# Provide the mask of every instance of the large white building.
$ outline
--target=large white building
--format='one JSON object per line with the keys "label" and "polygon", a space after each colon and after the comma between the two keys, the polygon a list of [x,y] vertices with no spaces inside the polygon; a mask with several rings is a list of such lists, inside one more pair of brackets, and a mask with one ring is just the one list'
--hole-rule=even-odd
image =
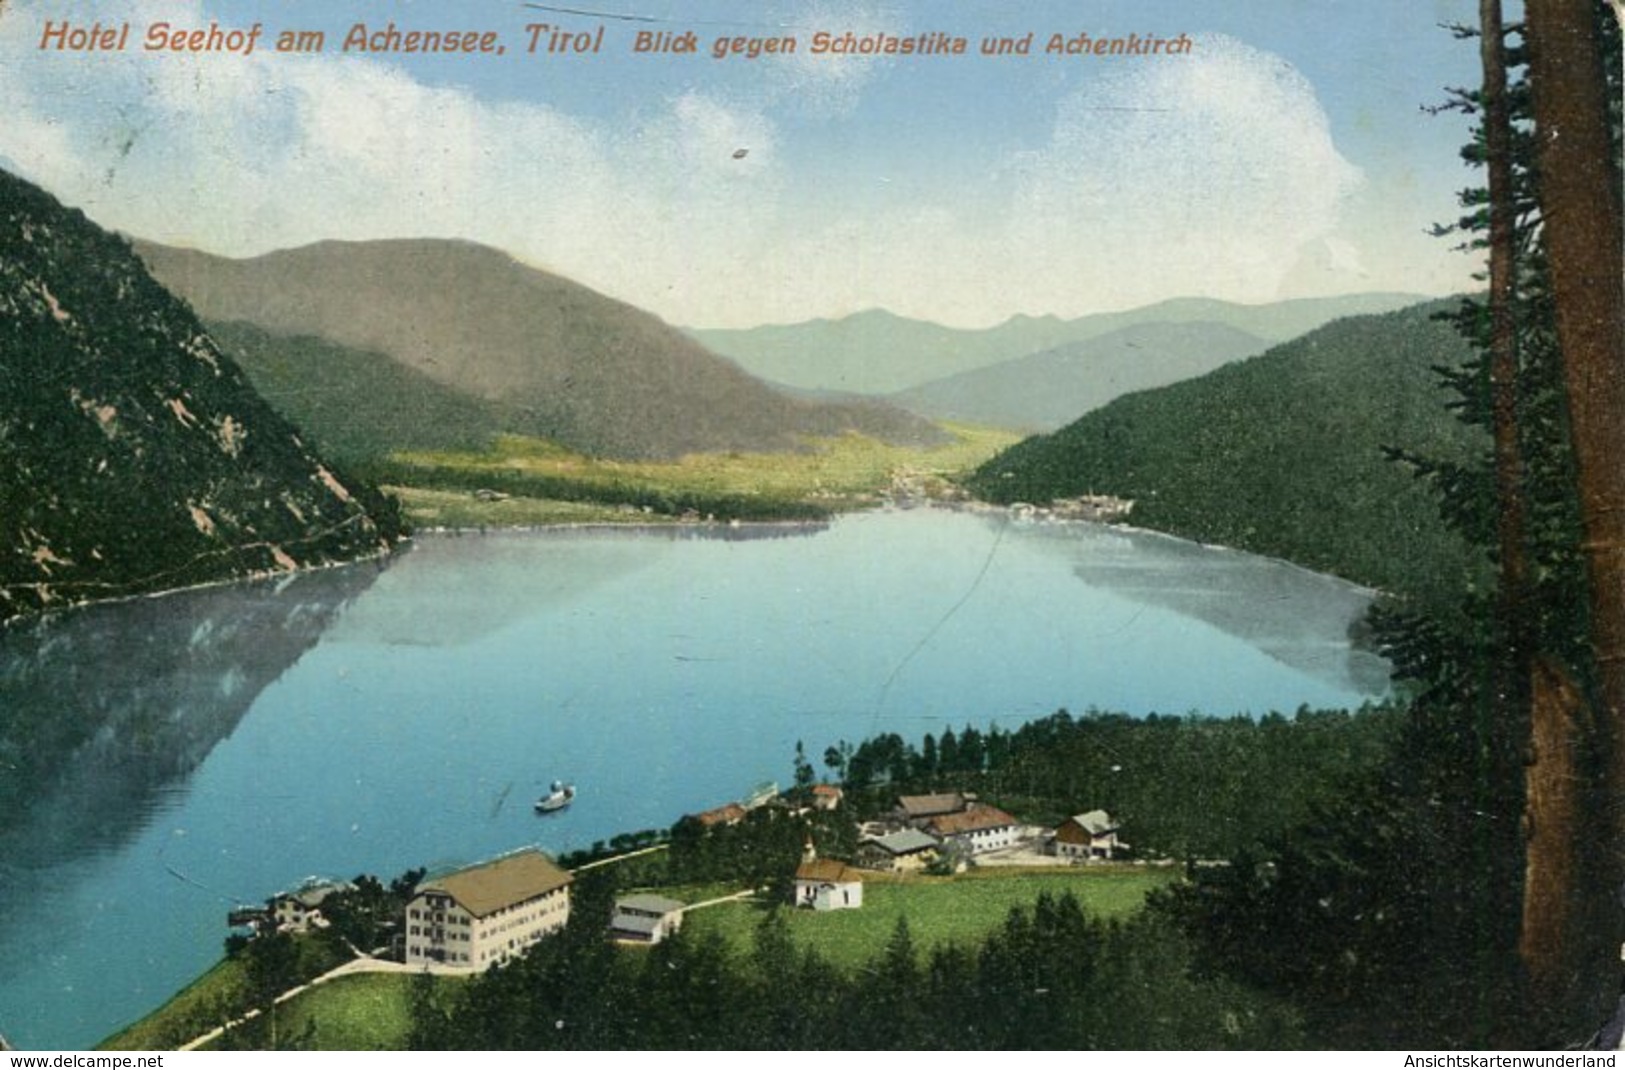
{"label": "large white building", "polygon": [[1021,825],[1013,816],[995,807],[976,804],[967,810],[932,817],[925,824],[926,830],[943,842],[956,844],[971,856],[1014,846],[1021,837]]}
{"label": "large white building", "polygon": [[528,849],[424,882],[407,906],[405,921],[405,962],[415,965],[434,964],[477,971],[507,962],[546,935],[563,927],[568,918],[570,874],[559,867],[538,850]]}

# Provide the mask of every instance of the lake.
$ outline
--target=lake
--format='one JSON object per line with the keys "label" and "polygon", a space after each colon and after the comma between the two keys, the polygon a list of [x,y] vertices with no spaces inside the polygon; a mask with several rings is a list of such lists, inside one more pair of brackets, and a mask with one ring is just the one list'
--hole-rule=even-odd
{"label": "lake", "polygon": [[[219,956],[229,905],[258,902],[310,875],[344,877],[470,862],[532,842],[560,852],[736,799],[762,779],[788,783],[797,740],[816,763],[828,744],[894,730],[910,740],[963,724],[1014,726],[1057,709],[1226,714],[1354,706],[1387,690],[1386,665],[1347,639],[1370,593],[1284,564],[1144,533],[1085,524],[1020,525],[992,515],[917,508],[843,517],[826,526],[596,530],[425,537],[394,561],[84,609],[0,632],[0,898],[0,1029],[21,1047],[86,1047],[155,1007]],[[530,805],[554,777],[574,780],[581,794],[570,810],[541,818]]]}

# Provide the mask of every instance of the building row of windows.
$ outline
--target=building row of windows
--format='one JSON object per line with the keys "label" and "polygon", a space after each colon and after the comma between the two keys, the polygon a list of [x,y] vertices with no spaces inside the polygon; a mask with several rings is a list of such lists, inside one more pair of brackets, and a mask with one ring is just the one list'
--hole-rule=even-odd
{"label": "building row of windows", "polygon": [[[546,916],[557,913],[567,907],[568,900],[556,892],[549,893],[539,905],[540,909],[501,922],[478,931],[479,938],[497,935],[515,928],[523,928],[548,921]],[[538,906],[537,901],[533,900],[510,909],[528,906]],[[489,916],[494,919],[502,917],[503,911]]]}
{"label": "building row of windows", "polygon": [[453,963],[466,963],[470,961],[470,953],[452,951],[436,948],[432,950],[415,947],[409,944],[407,951],[407,961],[411,962],[420,960]]}
{"label": "building row of windows", "polygon": [[[467,926],[471,924],[471,920],[467,915],[455,911],[444,918],[444,924]],[[414,908],[407,912],[410,919],[430,919],[436,914],[446,912],[442,910],[421,910]]]}
{"label": "building row of windows", "polygon": [[544,900],[559,897],[565,890],[561,887],[523,901],[501,908],[486,917],[494,919],[499,918],[514,911]]}
{"label": "building row of windows", "polygon": [[[505,907],[486,916],[485,920],[494,920],[507,917],[514,911],[539,904],[544,912],[554,911],[562,908],[567,899],[561,887],[541,896]],[[429,909],[410,908],[408,918],[416,920],[426,919],[437,913],[444,913],[455,904],[436,905],[431,899]],[[472,919],[459,910],[446,917],[446,923],[467,926],[472,925]],[[503,928],[530,920],[528,916],[510,920]]]}
{"label": "building row of windows", "polygon": [[[410,936],[430,938],[438,931],[442,933],[441,939],[449,939],[455,941],[468,942],[472,940],[483,940],[495,936],[500,937],[501,933],[515,927],[519,923],[515,922],[492,929],[482,929],[477,932],[440,930],[428,925],[410,925],[407,930]],[[533,922],[532,928],[536,927],[535,923],[540,923],[548,930],[557,927],[557,923],[538,915],[533,918],[525,919]]]}

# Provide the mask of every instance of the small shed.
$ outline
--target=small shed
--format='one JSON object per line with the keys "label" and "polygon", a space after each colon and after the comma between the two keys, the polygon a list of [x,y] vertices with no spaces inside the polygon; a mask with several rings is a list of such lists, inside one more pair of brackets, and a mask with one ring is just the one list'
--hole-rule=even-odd
{"label": "small shed", "polygon": [[672,898],[650,893],[638,893],[617,898],[610,925],[612,939],[649,944],[657,943],[679,930],[686,904]]}

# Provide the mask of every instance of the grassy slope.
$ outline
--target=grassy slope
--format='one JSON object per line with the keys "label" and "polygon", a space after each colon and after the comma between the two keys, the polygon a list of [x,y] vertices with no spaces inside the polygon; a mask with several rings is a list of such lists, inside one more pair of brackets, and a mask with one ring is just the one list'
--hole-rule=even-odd
{"label": "grassy slope", "polygon": [[[696,454],[668,461],[623,461],[591,457],[540,438],[509,433],[526,420],[509,405],[472,398],[384,355],[337,345],[319,338],[276,335],[240,321],[212,326],[251,376],[257,388],[310,437],[353,469],[389,484],[419,526],[464,527],[626,522],[622,504],[653,504],[655,521],[688,507],[725,516],[780,516],[784,501],[814,504],[790,515],[811,515],[873,500],[899,468],[951,476],[969,469],[1015,439],[1008,433],[965,428],[937,431],[937,444],[894,444],[853,432],[827,438],[805,437],[793,452]],[[504,490],[514,497],[500,502],[478,501],[471,493],[480,488]]]}
{"label": "grassy slope", "polygon": [[991,501],[1040,501],[1092,491],[1135,499],[1134,523],[1195,539],[1277,556],[1368,584],[1429,599],[1439,592],[1462,589],[1462,577],[1483,567],[1456,535],[1441,524],[1433,492],[1383,455],[1384,446],[1398,446],[1428,455],[1464,458],[1488,445],[1446,413],[1432,366],[1460,362],[1467,350],[1449,326],[1431,320],[1434,304],[1387,314],[1346,319],[1197,380],[1124,397],[1051,435],[1028,439],[979,468],[972,488]]}
{"label": "grassy slope", "polygon": [[[1177,870],[1139,867],[1090,867],[1037,871],[984,869],[956,878],[865,879],[863,908],[819,913],[806,910],[786,911],[791,935],[798,944],[814,947],[834,964],[854,970],[872,959],[892,935],[899,917],[906,917],[915,946],[922,951],[951,942],[970,946],[1003,924],[1012,906],[1030,906],[1043,891],[1057,896],[1071,890],[1085,910],[1103,917],[1122,917],[1139,910],[1147,893],[1177,876]],[[747,953],[764,912],[760,905],[746,902],[707,908],[685,918],[685,925],[691,933],[720,932],[738,954]]]}
{"label": "grassy slope", "polygon": [[246,974],[241,962],[233,959],[222,959],[208,971],[183,989],[157,1010],[101,1042],[96,1050],[160,1050],[173,1049],[218,1025],[217,1008],[235,1003],[246,984]]}
{"label": "grassy slope", "polygon": [[[301,994],[279,1008],[279,1028],[287,1036],[301,1036],[311,1020],[315,1022],[312,1045],[317,1050],[402,1050],[410,1030],[410,987],[413,976],[393,973],[354,975],[340,978]],[[457,984],[458,980],[441,980],[442,984]]]}

